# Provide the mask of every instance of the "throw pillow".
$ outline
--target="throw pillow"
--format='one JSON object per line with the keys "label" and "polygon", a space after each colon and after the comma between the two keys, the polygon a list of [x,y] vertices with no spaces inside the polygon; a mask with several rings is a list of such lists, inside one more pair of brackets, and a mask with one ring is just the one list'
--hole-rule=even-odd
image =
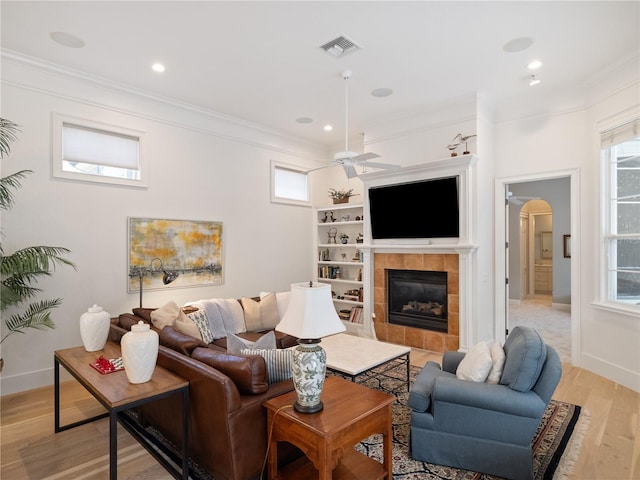
{"label": "throw pillow", "polygon": [[197,339],[202,340],[202,337],[198,328],[194,322],[185,314],[180,309],[180,313],[178,317],[173,326],[175,330],[186,335],[189,335]]}
{"label": "throw pillow", "polygon": [[242,338],[234,334],[227,336],[227,352],[232,353],[239,353],[244,349],[248,349],[252,350],[259,349],[276,349],[276,340],[274,331],[270,331],[254,342]]}
{"label": "throw pillow", "polygon": [[158,330],[162,330],[166,326],[173,326],[178,317],[180,312],[180,307],[174,302],[172,301],[159,308],[150,312],[150,318],[152,323]]}
{"label": "throw pillow", "polygon": [[276,325],[280,322],[280,316],[278,310],[277,299],[275,293],[270,293],[259,301],[261,323],[263,329],[275,329]]}
{"label": "throw pillow", "polygon": [[498,341],[494,341],[494,342],[490,349],[490,353],[492,361],[492,366],[488,376],[486,382],[490,384],[498,384],[500,380],[502,373],[506,357],[504,351],[504,350]]}
{"label": "throw pillow", "polygon": [[292,359],[292,353],[290,350],[276,349],[271,350],[263,349],[252,350],[250,349],[245,349],[240,352],[245,355],[261,355],[265,360],[268,372],[269,384],[272,384],[290,379],[292,375],[291,371]]}
{"label": "throw pillow", "polygon": [[[279,318],[282,319],[287,309],[290,300],[291,292],[289,291],[285,291],[283,292],[275,292],[276,299]],[[260,292],[260,297],[261,299],[265,297],[271,293],[269,292]]]}
{"label": "throw pillow", "polygon": [[246,297],[241,297],[241,304],[244,311],[245,322],[246,330],[249,332],[253,332],[261,330],[260,308],[258,302]]}
{"label": "throw pillow", "polygon": [[202,340],[203,341],[208,344],[214,341],[214,336],[209,327],[207,316],[203,310],[198,309],[190,313],[186,314],[188,318],[194,322],[198,329],[200,333]]}
{"label": "throw pillow", "polygon": [[247,297],[241,297],[241,303],[244,310],[246,330],[249,332],[253,332],[271,329],[274,329],[280,320],[275,294],[269,294],[259,302]]}
{"label": "throw pillow", "polygon": [[490,350],[486,342],[480,342],[469,349],[465,356],[457,367],[456,373],[457,379],[466,380],[477,382],[484,382],[490,372],[492,365]]}

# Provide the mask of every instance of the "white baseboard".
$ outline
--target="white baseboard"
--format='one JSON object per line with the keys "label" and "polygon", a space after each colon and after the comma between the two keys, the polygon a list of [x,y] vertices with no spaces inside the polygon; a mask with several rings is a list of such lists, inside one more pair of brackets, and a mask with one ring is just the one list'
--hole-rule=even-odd
{"label": "white baseboard", "polygon": [[571,312],[571,304],[559,303],[552,303],[552,308],[563,311]]}
{"label": "white baseboard", "polygon": [[583,353],[580,367],[602,376],[614,382],[640,393],[640,372],[635,372],[592,355]]}
{"label": "white baseboard", "polygon": [[[54,383],[54,374],[53,367],[45,369],[26,373],[18,375],[7,376],[3,375],[0,379],[0,395],[6,395],[51,385]],[[60,368],[60,382],[74,379],[64,368]]]}

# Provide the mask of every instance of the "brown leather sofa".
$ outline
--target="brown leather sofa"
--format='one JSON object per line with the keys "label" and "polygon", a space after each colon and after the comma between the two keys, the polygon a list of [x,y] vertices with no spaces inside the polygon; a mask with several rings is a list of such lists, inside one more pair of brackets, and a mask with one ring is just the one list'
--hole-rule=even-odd
{"label": "brown leather sofa", "polygon": [[[266,400],[293,390],[292,380],[269,384],[265,361],[262,357],[227,354],[225,338],[206,345],[202,340],[181,333],[168,326],[159,331],[160,344],[157,364],[167,369],[190,382],[190,423],[189,448],[190,456],[196,463],[210,472],[218,480],[247,480],[259,478],[267,450],[267,430],[266,411],[262,405]],[[152,425],[177,447],[182,447],[181,399],[176,395],[139,407],[141,422],[146,426]],[[150,323],[150,309],[135,309],[133,314],[126,313],[112,320],[110,340],[118,342],[131,326],[141,320]],[[299,450],[289,444],[278,450],[280,461],[283,465],[300,455]],[[295,345],[295,338],[276,332],[278,348]],[[254,340],[264,333],[247,333],[240,336]]]}

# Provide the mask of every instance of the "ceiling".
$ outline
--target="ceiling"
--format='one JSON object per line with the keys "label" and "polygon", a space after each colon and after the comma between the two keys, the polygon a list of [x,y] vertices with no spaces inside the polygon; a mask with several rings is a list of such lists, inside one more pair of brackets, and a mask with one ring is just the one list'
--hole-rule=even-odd
{"label": "ceiling", "polygon": [[[345,105],[343,69],[354,71],[349,84],[349,132],[354,137],[373,124],[414,117],[444,103],[479,93],[499,112],[517,104],[539,109],[565,95],[582,91],[597,75],[638,54],[640,43],[639,1],[504,2],[463,1],[365,2],[306,2],[119,1],[41,2],[1,1],[1,41],[4,52],[24,54],[151,94],[190,104],[330,147],[344,141]],[[336,59],[318,47],[342,34],[363,46],[361,50]],[[86,45],[80,49],[63,46],[50,39],[50,32],[64,32],[80,38]],[[521,36],[534,39],[532,46],[521,52],[504,52],[503,45]],[[535,72],[542,84],[529,88],[529,61],[540,59],[544,65]],[[370,95],[375,88],[392,88],[392,96],[381,98]],[[153,62],[162,62],[167,68],[161,75],[150,70]],[[312,117],[313,123],[296,123],[298,117]],[[325,123],[335,126],[332,132],[323,131]]]}

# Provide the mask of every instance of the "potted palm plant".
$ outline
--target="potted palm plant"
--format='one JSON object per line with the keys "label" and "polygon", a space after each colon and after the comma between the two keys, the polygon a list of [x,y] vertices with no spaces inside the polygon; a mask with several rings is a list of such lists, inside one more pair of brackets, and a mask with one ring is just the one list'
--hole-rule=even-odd
{"label": "potted palm plant", "polygon": [[[65,247],[33,246],[23,248],[6,255],[2,243],[0,243],[1,262],[0,267],[0,308],[5,328],[0,340],[0,344],[15,333],[25,333],[29,329],[43,330],[48,328],[53,329],[55,325],[51,318],[51,310],[61,304],[62,299],[33,300],[34,296],[42,290],[33,285],[39,278],[51,275],[57,265],[76,266],[64,256],[70,253]],[[0,209],[8,210],[14,205],[14,192],[21,187],[21,181],[32,171],[28,170],[21,170],[0,179]],[[0,118],[0,160],[9,153],[12,142],[16,141],[20,127],[12,121]],[[0,373],[4,362],[0,357]],[[10,314],[6,315],[6,310],[10,310]]]}

